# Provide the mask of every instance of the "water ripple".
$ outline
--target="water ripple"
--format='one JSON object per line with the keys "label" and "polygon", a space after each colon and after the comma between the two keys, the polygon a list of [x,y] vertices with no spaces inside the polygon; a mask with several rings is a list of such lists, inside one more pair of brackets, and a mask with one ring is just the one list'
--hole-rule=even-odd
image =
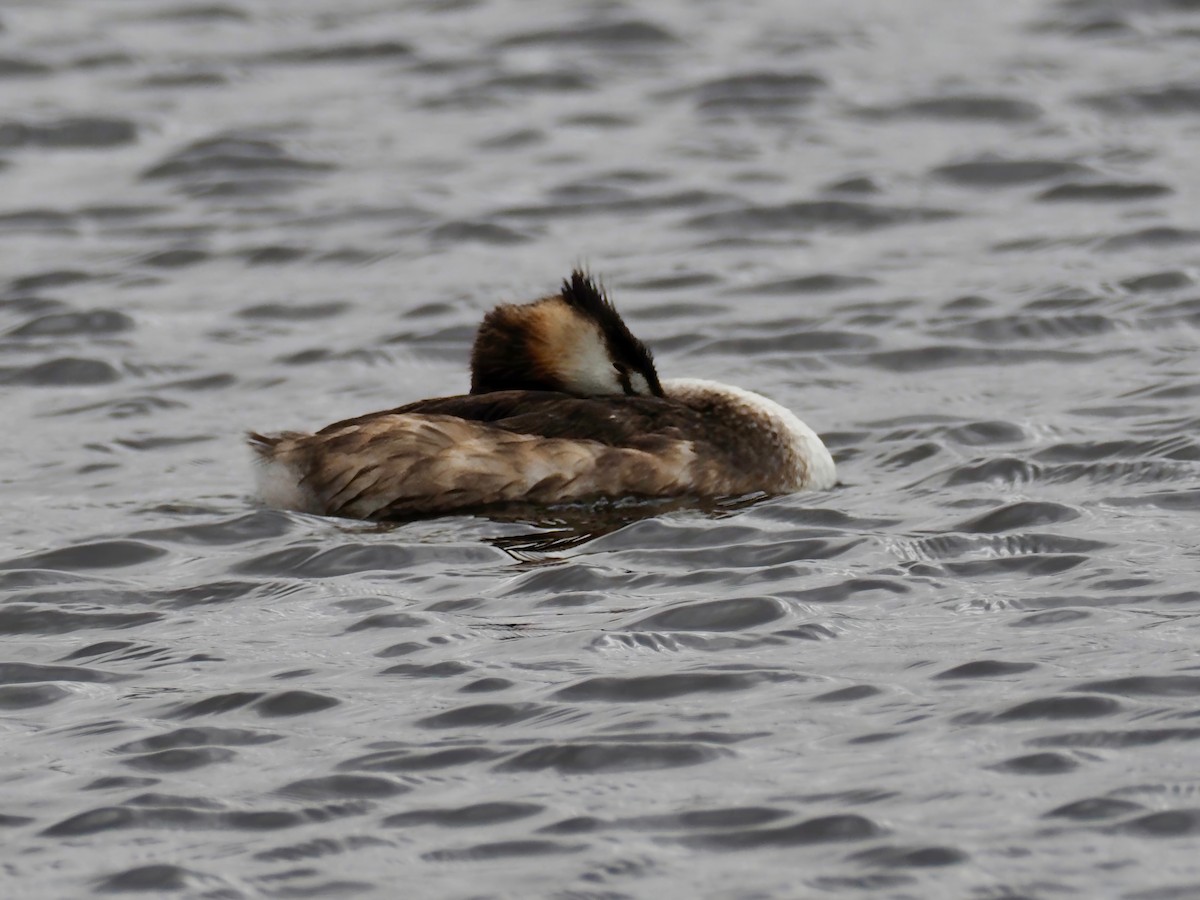
{"label": "water ripple", "polygon": [[[0,284],[4,544],[0,551],[0,707],[5,715],[1,865],[29,896],[390,897],[405,889],[430,896],[974,897],[1193,897],[1197,824],[1196,512],[1200,509],[1198,183],[1195,0],[1033,0],[1026,4],[788,4],[531,5],[507,2],[98,4],[67,0],[0,10],[0,227],[8,260]],[[599,274],[665,376],[708,376],[767,394],[815,427],[837,458],[841,484],[822,494],[571,506],[378,525],[267,510],[254,499],[246,429],[309,426],[467,388],[466,363],[480,314],[495,304],[544,295],[575,262]]]}

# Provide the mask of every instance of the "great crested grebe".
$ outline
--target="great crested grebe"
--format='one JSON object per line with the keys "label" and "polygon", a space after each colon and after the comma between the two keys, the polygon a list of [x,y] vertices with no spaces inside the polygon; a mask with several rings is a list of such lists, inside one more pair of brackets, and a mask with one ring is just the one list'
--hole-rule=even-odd
{"label": "great crested grebe", "polygon": [[268,505],[313,513],[367,519],[409,518],[514,503],[548,505],[605,498],[718,497],[760,492],[777,494],[831,488],[836,482],[835,463],[817,435],[785,407],[750,391],[701,379],[659,379],[649,350],[632,335],[604,292],[585,273],[574,271],[559,293],[524,305],[500,304],[483,318],[472,349],[470,394],[424,400],[334,423],[313,434],[290,432],[269,436],[251,433],[248,439],[257,457],[260,495]]}

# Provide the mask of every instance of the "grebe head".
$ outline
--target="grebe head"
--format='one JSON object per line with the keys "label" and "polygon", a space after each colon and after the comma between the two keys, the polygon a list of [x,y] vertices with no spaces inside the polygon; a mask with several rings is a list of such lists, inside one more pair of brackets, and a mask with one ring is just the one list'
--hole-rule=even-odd
{"label": "grebe head", "polygon": [[505,390],[552,390],[583,396],[614,394],[664,396],[650,351],[630,332],[606,294],[587,274],[575,269],[559,293],[527,304],[498,306],[486,315],[475,339],[471,359],[471,394]]}

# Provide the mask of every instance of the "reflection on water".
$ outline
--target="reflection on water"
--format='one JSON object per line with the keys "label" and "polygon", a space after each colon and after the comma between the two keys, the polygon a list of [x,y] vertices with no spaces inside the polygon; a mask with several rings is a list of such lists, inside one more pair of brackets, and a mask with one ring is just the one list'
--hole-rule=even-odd
{"label": "reflection on water", "polygon": [[519,504],[510,504],[480,512],[492,521],[524,526],[537,530],[519,533],[497,535],[484,538],[488,543],[510,554],[518,561],[539,563],[544,555],[570,550],[642,520],[682,511],[715,519],[731,515],[752,505],[767,495],[755,494],[740,497],[718,498],[684,498],[604,500],[560,505],[548,508]]}
{"label": "reflection on water", "polygon": [[[0,707],[4,745],[3,866],[18,895],[156,894],[195,897],[389,897],[402,882],[417,896],[715,896],[1185,897],[1200,893],[1196,767],[1195,514],[1200,508],[1196,126],[1200,92],[1192,73],[1200,13],[1195,3],[1030,0],[1026,3],[570,4],[551,11],[502,0],[451,3],[146,3],[13,0],[0,10],[0,358],[4,503],[0,533]],[[261,509],[252,497],[245,428],[302,428],[465,388],[468,343],[484,309],[549,290],[578,262],[601,274],[666,376],[708,376],[770,394],[820,430],[844,482],[828,493],[699,504],[619,502],[372,525]]]}

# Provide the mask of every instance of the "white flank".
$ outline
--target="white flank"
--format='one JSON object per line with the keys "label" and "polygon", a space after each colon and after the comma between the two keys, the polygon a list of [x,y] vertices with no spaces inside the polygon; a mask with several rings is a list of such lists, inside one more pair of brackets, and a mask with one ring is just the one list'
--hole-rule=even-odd
{"label": "white flank", "polygon": [[320,504],[310,491],[303,487],[300,482],[300,474],[286,463],[278,459],[262,459],[256,455],[254,463],[258,495],[265,504],[274,508],[300,511],[321,512]]}

